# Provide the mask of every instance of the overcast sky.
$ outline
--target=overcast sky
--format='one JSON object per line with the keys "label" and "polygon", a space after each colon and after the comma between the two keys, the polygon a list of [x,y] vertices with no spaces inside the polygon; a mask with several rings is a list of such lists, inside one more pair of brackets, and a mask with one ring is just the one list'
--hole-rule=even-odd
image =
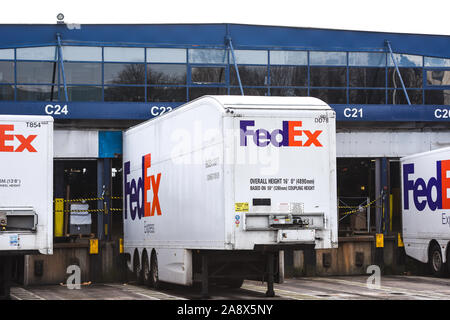
{"label": "overcast sky", "polygon": [[162,23],[236,23],[340,29],[450,35],[450,0],[370,0],[307,0],[257,0],[148,0],[144,1],[134,0],[33,0],[3,0],[0,12],[0,23],[42,23],[51,24],[56,23],[56,15],[61,12],[65,17],[65,22],[70,23],[112,24],[117,23],[145,24]]}

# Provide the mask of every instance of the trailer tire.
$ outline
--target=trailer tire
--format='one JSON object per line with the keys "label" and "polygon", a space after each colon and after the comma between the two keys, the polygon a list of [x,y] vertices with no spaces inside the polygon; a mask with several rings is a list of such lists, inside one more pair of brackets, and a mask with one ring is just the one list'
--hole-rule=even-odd
{"label": "trailer tire", "polygon": [[151,258],[150,277],[150,286],[154,288],[155,289],[159,289],[161,284],[159,280],[158,262],[157,257],[155,252],[153,252]]}
{"label": "trailer tire", "polygon": [[442,252],[439,245],[435,243],[432,243],[429,250],[429,266],[431,271],[434,276],[441,277],[443,274],[444,270],[444,266],[442,256]]}
{"label": "trailer tire", "polygon": [[151,270],[150,270],[148,257],[146,251],[144,251],[142,258],[142,280],[144,285],[150,286],[151,284]]}
{"label": "trailer tire", "polygon": [[142,284],[142,276],[141,267],[139,259],[139,255],[137,251],[136,251],[133,256],[133,271],[134,279],[137,283],[138,284]]}

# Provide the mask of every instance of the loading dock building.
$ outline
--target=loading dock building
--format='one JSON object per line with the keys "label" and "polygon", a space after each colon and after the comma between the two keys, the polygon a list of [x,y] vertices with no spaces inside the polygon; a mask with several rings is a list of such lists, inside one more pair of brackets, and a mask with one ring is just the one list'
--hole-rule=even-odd
{"label": "loading dock building", "polygon": [[[121,209],[121,130],[171,110],[202,95],[237,95],[314,96],[328,103],[337,113],[338,194],[340,213],[340,253],[324,253],[313,258],[293,252],[285,254],[285,264],[296,266],[313,259],[318,271],[325,273],[347,273],[362,272],[373,260],[374,233],[384,234],[386,240],[392,239],[393,249],[398,245],[397,233],[401,231],[399,157],[450,145],[450,36],[228,24],[100,25],[59,24],[50,25],[0,25],[0,112],[6,114],[50,115],[55,118],[54,165],[54,198],[72,199],[90,199],[91,208]],[[98,212],[92,220],[91,232],[101,241],[114,241],[121,237],[121,211],[110,211],[110,215]],[[60,250],[82,250],[83,245],[67,243],[68,227],[55,233],[55,255]],[[27,257],[24,263],[26,283],[39,283],[39,263],[32,265],[33,257]],[[387,261],[393,257],[394,249],[384,252]],[[97,263],[108,264],[103,256]]]}

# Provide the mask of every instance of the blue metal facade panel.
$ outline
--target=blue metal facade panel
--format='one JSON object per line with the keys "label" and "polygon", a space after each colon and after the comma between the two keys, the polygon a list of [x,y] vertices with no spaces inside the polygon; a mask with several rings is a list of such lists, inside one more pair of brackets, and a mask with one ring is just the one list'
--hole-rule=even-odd
{"label": "blue metal facade panel", "polygon": [[114,158],[117,154],[122,154],[122,131],[99,131],[98,137],[99,141],[99,158]]}
{"label": "blue metal facade panel", "polygon": [[[97,102],[93,103],[85,102],[70,102],[66,104],[51,104],[44,102],[0,102],[0,114],[6,114],[29,115],[50,115],[57,119],[113,119],[148,120],[164,112],[169,106],[172,110],[184,103],[141,103]],[[425,105],[352,105],[330,105],[336,112],[337,121],[401,121],[450,122],[450,106],[446,105],[439,106]]]}
{"label": "blue metal facade panel", "polygon": [[121,44],[134,45],[205,46],[224,46],[227,33],[231,36],[236,49],[248,47],[283,48],[294,48],[316,50],[345,50],[349,51],[368,50],[385,50],[384,40],[390,41],[395,52],[442,57],[450,57],[450,36],[407,34],[357,31],[303,28],[226,24],[171,24],[149,25],[81,25],[79,29],[70,29],[65,25],[54,25],[0,25],[0,47],[12,47],[49,44],[56,44],[56,33],[60,33],[63,41],[108,45]]}

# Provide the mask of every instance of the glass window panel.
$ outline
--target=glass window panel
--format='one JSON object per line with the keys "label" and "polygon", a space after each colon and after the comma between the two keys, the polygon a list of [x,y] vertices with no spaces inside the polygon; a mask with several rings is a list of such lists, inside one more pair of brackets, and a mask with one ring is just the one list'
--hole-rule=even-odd
{"label": "glass window panel", "polygon": [[26,101],[56,101],[58,97],[58,90],[56,86],[31,85],[17,85],[17,100]]}
{"label": "glass window panel", "polygon": [[13,60],[14,58],[14,49],[1,49],[0,52],[0,59],[8,59]]}
{"label": "glass window panel", "polygon": [[347,103],[346,92],[346,90],[332,89],[311,89],[310,92],[310,96],[318,98],[329,104],[343,104]]}
{"label": "glass window panel", "polygon": [[145,53],[144,48],[134,48],[114,47],[104,47],[104,61],[119,62],[144,62],[145,58]]}
{"label": "glass window panel", "polygon": [[425,90],[425,104],[444,105],[450,105],[450,90]]}
{"label": "glass window panel", "polygon": [[343,65],[341,66],[347,65],[347,61],[346,52],[327,52],[311,51],[310,54],[310,65],[336,65],[338,66]]}
{"label": "glass window panel", "polygon": [[[421,88],[423,84],[422,68],[399,68],[400,73],[402,77],[405,87],[410,88]],[[388,68],[388,87],[397,88],[401,88],[402,86],[397,72],[395,68]]]}
{"label": "glass window panel", "polygon": [[439,58],[429,57],[424,57],[424,63],[425,67],[450,67],[450,59]]}
{"label": "glass window panel", "polygon": [[147,48],[147,62],[160,63],[186,63],[186,49],[178,49],[158,48]]}
{"label": "glass window panel", "polygon": [[[65,62],[64,67],[66,82],[68,84],[102,84],[102,68],[101,63],[85,63],[69,62]],[[60,79],[60,83],[63,83],[62,73],[61,71]]]}
{"label": "glass window panel", "polygon": [[386,97],[385,96],[385,90],[373,90],[365,89],[357,90],[353,89],[355,90],[349,90],[349,103],[354,104],[385,104]]}
{"label": "glass window panel", "polygon": [[130,87],[112,86],[109,87],[105,87],[104,96],[104,101],[119,101],[140,102],[145,102],[145,87]]}
{"label": "glass window panel", "polygon": [[[237,64],[267,64],[268,62],[268,53],[267,51],[259,50],[234,50],[234,52]],[[232,58],[232,54],[230,54],[230,63],[234,63],[233,59]]]}
{"label": "glass window panel", "polygon": [[191,67],[191,75],[192,83],[197,84],[221,83],[225,83],[225,67]]}
{"label": "glass window panel", "polygon": [[174,87],[149,87],[147,90],[147,95],[148,101],[159,102],[186,102],[186,88]]}
{"label": "glass window panel", "polygon": [[214,49],[189,49],[189,62],[192,63],[202,63],[219,64],[223,64],[228,63],[227,56],[227,52],[226,50]]}
{"label": "glass window panel", "polygon": [[38,47],[22,48],[18,48],[16,52],[17,54],[17,60],[57,60],[56,49],[54,46],[49,46],[47,47]]}
{"label": "glass window panel", "polygon": [[0,61],[0,83],[14,83],[14,62],[4,61]]}
{"label": "glass window panel", "polygon": [[14,87],[11,85],[0,85],[0,100],[14,100]]}
{"label": "glass window panel", "polygon": [[[102,101],[102,87],[98,86],[68,86],[67,88],[69,101]],[[60,93],[61,101],[65,99],[64,87],[62,85],[60,88]]]}
{"label": "glass window panel", "polygon": [[[423,65],[423,58],[424,57],[415,55],[399,54],[394,54],[394,59],[396,59],[397,66],[400,67],[413,67],[417,66],[420,67]],[[395,66],[395,65],[390,54],[389,53],[388,60],[388,65],[391,66]]]}
{"label": "glass window panel", "polygon": [[57,83],[57,62],[17,62],[17,83]]}
{"label": "glass window panel", "polygon": [[347,81],[346,76],[346,67],[310,67],[310,76],[311,86],[332,87],[341,87],[346,86]]}
{"label": "glass window panel", "polygon": [[270,51],[270,64],[273,65],[307,65],[307,52],[305,51],[280,51],[276,50],[278,51]]}
{"label": "glass window panel", "polygon": [[299,66],[271,66],[270,71],[270,79],[271,85],[276,86],[307,86],[307,67]]}
{"label": "glass window panel", "polygon": [[189,89],[189,100],[193,100],[202,96],[207,95],[227,95],[227,88],[221,87],[192,87],[190,88]]}
{"label": "glass window panel", "polygon": [[[403,90],[401,89],[397,89],[395,90],[388,90],[388,104],[408,104],[408,103]],[[410,100],[411,104],[423,104],[423,98],[422,100],[423,95],[422,90],[407,90],[408,96]]]}
{"label": "glass window panel", "polygon": [[166,64],[152,64],[148,66],[148,80],[147,80],[149,84],[179,84],[181,85],[186,84],[186,65]]}
{"label": "glass window panel", "polygon": [[436,86],[442,86],[440,85],[450,86],[450,70],[428,70],[426,71],[427,79],[427,85]]}
{"label": "glass window panel", "polygon": [[145,64],[132,64],[110,63],[104,63],[104,84],[145,84]]}
{"label": "glass window panel", "polygon": [[[263,86],[267,84],[267,66],[238,66],[239,75],[243,86]],[[231,85],[239,85],[239,83],[234,66],[230,66],[230,81]]]}
{"label": "glass window panel", "polygon": [[384,53],[361,52],[360,52],[349,52],[349,65],[352,66],[377,66],[381,67],[386,65],[386,54]]}
{"label": "glass window panel", "polygon": [[[264,96],[268,95],[267,89],[261,88],[243,88],[244,92],[244,95],[253,96]],[[230,95],[241,95],[241,93],[240,88],[231,88],[230,91]]]}
{"label": "glass window panel", "polygon": [[271,88],[270,91],[270,95],[273,96],[307,96],[307,89],[291,88]]}
{"label": "glass window panel", "polygon": [[385,87],[386,79],[386,73],[385,68],[364,68],[349,68],[349,86],[354,87]]}
{"label": "glass window panel", "polygon": [[76,46],[63,46],[63,59],[70,61],[102,61],[102,47]]}

